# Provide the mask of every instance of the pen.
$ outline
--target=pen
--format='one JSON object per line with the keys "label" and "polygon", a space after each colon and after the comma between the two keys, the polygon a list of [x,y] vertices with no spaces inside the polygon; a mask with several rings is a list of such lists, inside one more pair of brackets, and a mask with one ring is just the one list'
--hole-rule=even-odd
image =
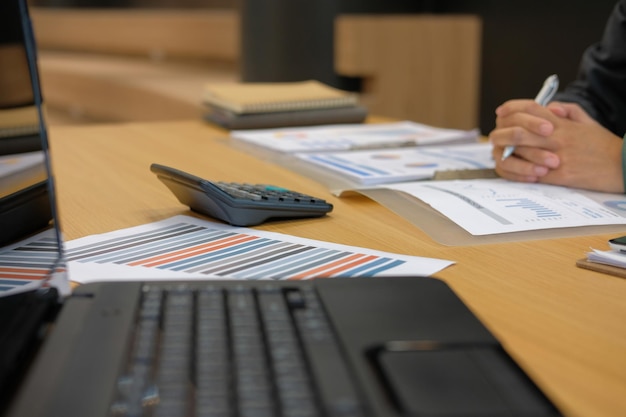
{"label": "pen", "polygon": [[[557,75],[553,74],[546,78],[541,89],[535,98],[535,102],[542,106],[546,106],[550,101],[554,95],[557,91],[559,86],[559,79]],[[515,150],[515,146],[507,146],[504,150],[501,160],[505,160],[507,158],[512,155]]]}

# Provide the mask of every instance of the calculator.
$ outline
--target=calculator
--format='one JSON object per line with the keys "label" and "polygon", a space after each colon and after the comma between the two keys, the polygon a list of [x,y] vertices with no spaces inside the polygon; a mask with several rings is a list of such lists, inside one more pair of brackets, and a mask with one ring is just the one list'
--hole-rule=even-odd
{"label": "calculator", "polygon": [[150,168],[165,185],[171,190],[181,203],[189,206],[191,210],[216,218],[235,226],[248,226],[257,225],[271,219],[286,219],[320,217],[332,211],[333,206],[325,200],[280,187],[264,184],[249,184],[230,182],[219,182],[209,181],[171,167],[153,163]]}

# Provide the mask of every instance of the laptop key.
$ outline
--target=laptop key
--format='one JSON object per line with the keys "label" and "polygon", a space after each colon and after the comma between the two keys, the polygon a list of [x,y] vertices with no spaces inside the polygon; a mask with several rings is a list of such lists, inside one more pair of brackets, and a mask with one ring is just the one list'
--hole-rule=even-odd
{"label": "laptop key", "polygon": [[134,342],[127,373],[119,378],[117,385],[118,397],[111,407],[111,415],[115,416],[140,417],[148,407],[154,406],[158,401],[158,392],[153,382],[153,370],[159,332],[159,321],[162,298],[162,292],[157,289],[149,289],[144,292],[142,304],[139,310]]}
{"label": "laptop key", "polygon": [[315,293],[310,290],[305,290],[304,293],[306,309],[297,309],[294,313],[301,339],[320,393],[320,399],[326,415],[330,417],[355,417],[364,415],[364,411],[355,389],[344,359],[337,345],[334,335]]}
{"label": "laptop key", "polygon": [[173,290],[166,296],[164,312],[161,347],[156,380],[159,398],[159,402],[153,415],[155,417],[187,416],[188,402],[191,397],[190,384],[192,326],[193,320],[193,293],[188,290]]}
{"label": "laptop key", "polygon": [[261,417],[266,416],[271,417],[277,415],[274,404],[272,387],[270,381],[270,370],[267,363],[267,358],[254,295],[251,289],[238,288],[229,293],[228,306],[230,318],[237,406],[240,416]]}
{"label": "laptop key", "polygon": [[277,395],[284,416],[314,416],[319,414],[315,405],[314,394],[307,373],[306,366],[292,321],[287,303],[282,292],[271,288],[258,292],[259,306],[263,322],[276,385],[279,389]]}
{"label": "laptop key", "polygon": [[218,288],[200,290],[197,295],[196,312],[196,352],[194,372],[195,390],[195,417],[229,417],[233,415],[233,399],[230,388],[231,362],[230,364],[226,316],[223,292]]}

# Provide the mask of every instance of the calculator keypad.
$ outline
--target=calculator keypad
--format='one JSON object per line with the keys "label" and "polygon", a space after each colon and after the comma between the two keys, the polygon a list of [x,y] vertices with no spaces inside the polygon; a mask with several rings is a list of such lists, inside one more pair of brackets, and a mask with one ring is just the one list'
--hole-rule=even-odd
{"label": "calculator keypad", "polygon": [[310,204],[325,204],[325,201],[311,196],[293,191],[280,187],[264,184],[251,184],[231,182],[213,182],[219,188],[235,198],[249,199],[257,201],[293,202],[297,203],[300,202]]}

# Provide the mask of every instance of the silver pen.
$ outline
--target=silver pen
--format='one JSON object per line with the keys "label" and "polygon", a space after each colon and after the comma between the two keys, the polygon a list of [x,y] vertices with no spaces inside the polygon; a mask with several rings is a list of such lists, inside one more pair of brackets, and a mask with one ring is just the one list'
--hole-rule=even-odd
{"label": "silver pen", "polygon": [[[546,78],[541,89],[535,98],[535,102],[542,106],[546,106],[554,96],[558,89],[559,85],[559,79],[557,75],[553,74]],[[504,150],[501,160],[504,160],[513,154],[515,150],[515,146],[507,146]]]}

